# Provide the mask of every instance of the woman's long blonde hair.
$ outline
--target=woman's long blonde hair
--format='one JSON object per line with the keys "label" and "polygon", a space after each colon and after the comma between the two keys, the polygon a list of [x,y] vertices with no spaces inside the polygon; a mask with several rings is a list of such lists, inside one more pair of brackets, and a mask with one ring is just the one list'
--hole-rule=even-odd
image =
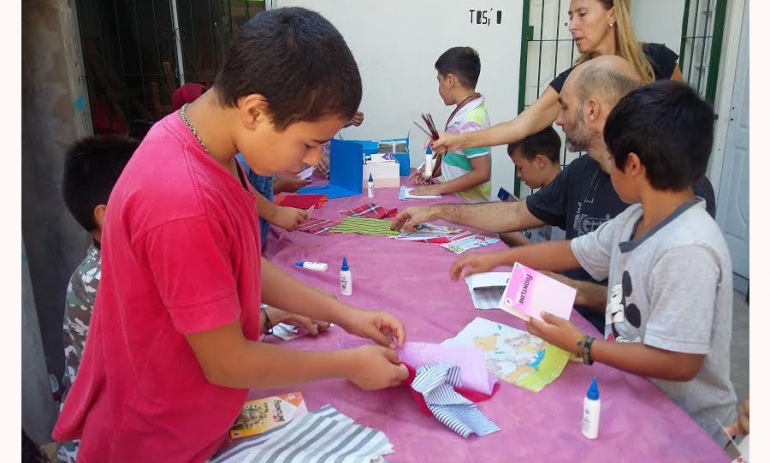
{"label": "woman's long blonde hair", "polygon": [[[649,61],[643,51],[642,45],[636,38],[632,28],[630,14],[630,0],[596,0],[602,5],[605,10],[609,10],[614,7],[614,12],[615,18],[614,31],[617,50],[617,54],[629,62],[634,68],[640,76],[643,84],[652,83],[655,79],[654,71]],[[589,60],[590,56],[587,54],[582,54],[574,64],[577,65]]]}

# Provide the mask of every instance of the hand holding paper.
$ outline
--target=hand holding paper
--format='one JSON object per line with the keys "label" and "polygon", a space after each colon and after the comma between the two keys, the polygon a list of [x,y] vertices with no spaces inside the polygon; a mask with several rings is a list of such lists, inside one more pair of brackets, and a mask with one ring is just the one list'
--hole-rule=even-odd
{"label": "hand holding paper", "polygon": [[583,336],[582,332],[569,321],[543,311],[541,315],[543,322],[533,317],[527,323],[527,328],[530,333],[541,338],[541,339],[566,351],[572,353],[576,353],[577,343]]}

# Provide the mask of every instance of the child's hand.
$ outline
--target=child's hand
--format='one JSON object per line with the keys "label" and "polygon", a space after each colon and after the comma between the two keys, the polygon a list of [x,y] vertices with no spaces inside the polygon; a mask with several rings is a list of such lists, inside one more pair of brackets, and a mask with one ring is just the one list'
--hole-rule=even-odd
{"label": "child's hand", "polygon": [[470,275],[490,271],[499,265],[497,253],[490,252],[484,253],[476,253],[467,255],[460,258],[453,263],[449,271],[450,280],[457,281],[460,277],[464,278]]}
{"label": "child's hand", "polygon": [[405,329],[403,324],[391,314],[383,311],[365,310],[353,308],[347,312],[345,319],[339,325],[349,333],[364,338],[371,339],[385,347],[396,348],[402,347],[405,340]]}
{"label": "child's hand", "polygon": [[577,348],[577,343],[583,336],[579,329],[566,319],[544,312],[541,315],[544,321],[542,321],[532,318],[527,323],[527,328],[530,333],[535,335],[547,342],[575,355]]}
{"label": "child's hand", "polygon": [[432,179],[426,178],[424,175],[424,168],[417,170],[411,174],[410,173],[409,179],[417,185],[429,185],[432,183]]}
{"label": "child's hand", "polygon": [[439,186],[437,185],[426,185],[424,186],[419,186],[411,190],[410,194],[417,196],[421,196],[440,195]]}
{"label": "child's hand", "polygon": [[314,320],[307,317],[295,314],[270,306],[265,309],[265,311],[270,321],[273,326],[284,323],[306,330],[310,336],[316,336],[320,333],[326,332],[329,327],[329,323],[324,321]]}
{"label": "child's hand", "polygon": [[289,207],[277,206],[276,211],[270,223],[288,231],[292,231],[309,217],[306,210]]}
{"label": "child's hand", "polygon": [[395,350],[379,346],[367,345],[347,351],[351,357],[351,365],[348,371],[347,379],[363,390],[371,391],[400,385],[408,376],[408,370],[400,361],[399,357]]}
{"label": "child's hand", "polygon": [[391,224],[391,230],[399,230],[403,229],[410,232],[414,231],[416,226],[422,223],[429,221],[431,218],[427,207],[409,207],[398,213],[395,218],[392,219]]}
{"label": "child's hand", "polygon": [[746,396],[740,406],[738,412],[738,420],[731,425],[726,427],[725,430],[730,436],[739,435],[749,435],[749,395],[747,392]]}
{"label": "child's hand", "polygon": [[439,139],[431,143],[431,147],[434,153],[441,155],[447,152],[457,151],[459,148],[458,144],[457,135],[438,131]]}

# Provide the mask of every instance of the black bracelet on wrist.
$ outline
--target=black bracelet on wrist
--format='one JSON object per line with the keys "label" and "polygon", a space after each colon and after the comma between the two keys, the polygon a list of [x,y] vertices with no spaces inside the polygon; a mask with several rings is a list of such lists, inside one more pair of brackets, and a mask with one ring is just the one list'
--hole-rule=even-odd
{"label": "black bracelet on wrist", "polygon": [[270,320],[268,314],[267,316],[266,308],[269,307],[265,304],[261,304],[261,311],[265,318],[265,327],[266,329],[264,334],[267,334],[272,335],[273,333],[273,325]]}
{"label": "black bracelet on wrist", "polygon": [[594,338],[586,334],[584,337],[583,347],[582,360],[584,364],[589,365],[593,365],[594,361],[591,356],[591,349]]}

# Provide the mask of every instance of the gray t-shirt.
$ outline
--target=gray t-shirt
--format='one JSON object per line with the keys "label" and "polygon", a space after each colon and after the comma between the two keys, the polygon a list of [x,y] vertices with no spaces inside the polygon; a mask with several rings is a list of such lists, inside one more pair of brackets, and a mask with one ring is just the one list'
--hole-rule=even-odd
{"label": "gray t-shirt", "polygon": [[736,397],[730,378],[730,343],[732,328],[732,273],[729,252],[721,231],[706,211],[704,200],[697,199],[681,206],[662,222],[642,236],[631,240],[642,215],[642,205],[633,205],[613,219],[603,224],[594,232],[575,238],[571,243],[571,249],[582,267],[596,280],[608,279],[605,338],[619,342],[642,342],[649,346],[669,351],[706,355],[702,367],[692,381],[680,382],[651,379],[669,398],[681,407],[723,446],[727,441],[716,420],[728,425],[736,420]]}

